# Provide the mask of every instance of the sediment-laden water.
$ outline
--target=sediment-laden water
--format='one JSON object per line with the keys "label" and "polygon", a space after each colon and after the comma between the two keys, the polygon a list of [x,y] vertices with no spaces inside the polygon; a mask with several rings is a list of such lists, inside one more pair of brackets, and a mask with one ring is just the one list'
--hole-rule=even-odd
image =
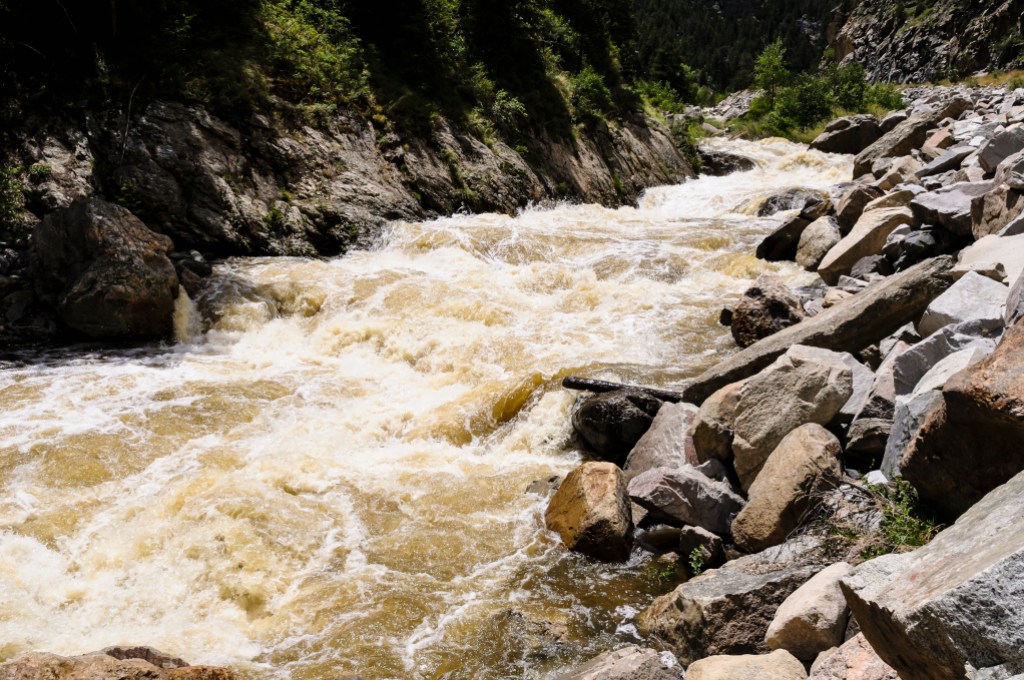
{"label": "sediment-laden water", "polygon": [[792,265],[769,265],[753,258],[753,247],[780,219],[753,217],[758,201],[781,187],[830,185],[849,176],[849,162],[776,142],[722,144],[759,160],[761,170],[649,190],[637,209],[572,206],[526,210],[520,216],[476,215],[391,226],[377,248],[335,260],[245,259],[219,265],[208,295],[178,310],[179,344],[146,350],[28,354],[3,364],[0,378],[0,657],[37,649],[72,655],[124,643],[152,645],[196,663],[230,665],[255,678],[331,678],[357,672],[368,678],[541,678],[632,638],[631,616],[668,586],[639,552],[628,565],[600,566],[564,552],[542,526],[547,497],[523,492],[532,481],[566,473],[580,461],[568,423],[574,396],[557,385],[568,374],[667,385],[693,374],[734,349],[717,316],[760,273],[771,269],[795,281],[804,276]]}

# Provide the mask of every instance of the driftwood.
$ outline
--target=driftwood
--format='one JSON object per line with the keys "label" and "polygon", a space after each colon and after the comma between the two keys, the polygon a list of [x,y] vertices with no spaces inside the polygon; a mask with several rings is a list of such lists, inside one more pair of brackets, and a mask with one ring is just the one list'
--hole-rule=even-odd
{"label": "driftwood", "polygon": [[588,391],[596,393],[606,393],[623,389],[630,389],[639,391],[666,402],[677,403],[684,400],[683,393],[644,386],[628,385],[605,381],[595,380],[574,376],[570,376],[563,379],[562,386],[567,389],[582,391]]}

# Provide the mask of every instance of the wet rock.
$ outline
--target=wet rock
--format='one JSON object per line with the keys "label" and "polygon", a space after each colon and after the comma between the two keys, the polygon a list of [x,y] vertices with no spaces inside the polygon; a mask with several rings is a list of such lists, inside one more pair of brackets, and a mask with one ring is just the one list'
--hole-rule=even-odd
{"label": "wet rock", "polygon": [[554,475],[544,479],[535,480],[527,486],[526,493],[536,495],[547,497],[560,486],[562,479],[559,475]]}
{"label": "wet rock", "polygon": [[671,593],[658,598],[636,618],[637,627],[641,634],[654,636],[668,645],[685,666],[710,655],[769,653],[764,637],[777,609],[788,596],[820,570],[823,565],[819,542],[808,536],[760,553],[728,562],[719,569],[707,571],[679,586]]}
{"label": "wet rock", "polygon": [[912,212],[905,208],[895,208],[874,211],[863,214],[849,234],[830,250],[819,266],[818,271],[824,281],[832,285],[836,284],[840,275],[848,274],[855,263],[863,257],[879,254],[893,230],[901,225],[914,223]]}
{"label": "wet rock", "polygon": [[657,519],[672,524],[698,526],[717,534],[727,534],[733,518],[745,504],[743,498],[734,492],[728,483],[714,480],[697,471],[692,465],[678,468],[658,468],[650,470],[632,479],[628,486],[629,497],[647,510]]}
{"label": "wet rock", "polygon": [[804,210],[809,207],[825,201],[827,197],[817,190],[801,188],[795,188],[786,190],[770,197],[763,202],[758,211],[758,217],[764,217],[769,216],[781,211],[790,210]]}
{"label": "wet rock", "polygon": [[864,563],[842,582],[843,590],[863,633],[880,657],[898,671],[902,680],[961,680],[973,676],[973,672],[999,667],[1019,673],[1024,667],[1024,629],[1019,625],[1024,615],[1024,592],[1021,587],[1020,566],[1024,556],[1024,474],[1019,474],[981,499],[951,527],[939,533],[931,543],[909,554],[886,556]]}
{"label": "wet rock", "polygon": [[878,140],[883,134],[880,124],[874,116],[868,115],[858,115],[832,121],[819,136],[810,143],[810,148],[828,153],[851,154],[857,154]]}
{"label": "wet rock", "polygon": [[717,177],[724,176],[734,173],[754,170],[758,167],[755,161],[742,155],[719,151],[700,150],[701,168],[701,175],[713,176]]}
{"label": "wet rock", "polygon": [[722,388],[704,400],[694,420],[693,429],[693,441],[699,461],[718,460],[729,463],[733,458],[732,450],[733,430],[740,391],[745,383],[741,381]]}
{"label": "wet rock", "polygon": [[857,352],[898,329],[921,314],[930,302],[950,285],[949,271],[954,264],[950,257],[940,257],[925,262],[876,284],[852,298],[796,325],[758,342],[704,372],[684,389],[686,401],[700,403],[719,388],[749,377],[767,366],[794,345],[802,344],[849,352]]}
{"label": "wet rock", "polygon": [[1018,325],[1008,329],[994,352],[983,360],[949,379],[942,390],[943,404],[929,413],[922,425],[917,438],[905,451],[900,462],[900,472],[918,490],[920,497],[948,517],[957,517],[987,493],[1024,469],[1024,326]]}
{"label": "wet rock", "polygon": [[808,219],[801,215],[797,215],[788,219],[760,242],[755,251],[755,255],[760,259],[768,261],[791,261],[795,259],[800,239],[803,232],[812,220]]}
{"label": "wet rock", "polygon": [[552,616],[547,616],[515,609],[506,609],[493,615],[487,623],[484,633],[490,640],[502,640],[506,649],[510,650],[522,660],[542,660],[554,658],[564,653],[569,643],[568,617],[560,612]]}
{"label": "wet rock", "polygon": [[786,436],[770,455],[749,490],[747,504],[738,514],[732,524],[732,532],[737,546],[748,552],[756,552],[782,543],[809,515],[810,511],[819,504],[821,494],[837,486],[842,473],[840,462],[841,446],[835,436],[818,424],[806,424],[795,429]]}
{"label": "wet rock", "polygon": [[169,335],[173,327],[174,301],[178,293],[178,278],[168,255],[173,248],[170,239],[151,231],[128,210],[98,198],[78,199],[66,210],[51,214],[37,228],[33,236],[32,268],[37,292],[40,298],[55,308],[61,319],[68,327],[93,337],[130,337],[143,338]]}
{"label": "wet rock", "polygon": [[573,427],[579,435],[600,457],[620,465],[624,463],[629,453],[648,430],[662,405],[661,401],[642,391],[628,388],[607,393],[590,396],[582,400],[574,412],[572,418]]}
{"label": "wet rock", "polygon": [[978,159],[986,173],[993,173],[1004,159],[1019,152],[1024,149],[1024,126],[1016,125],[996,134],[980,148]]}
{"label": "wet rock", "polygon": [[770,274],[763,274],[758,279],[754,286],[746,291],[743,298],[734,309],[730,328],[733,337],[740,347],[747,347],[759,340],[797,323],[805,317],[801,302],[778,278]]}
{"label": "wet rock", "polygon": [[766,634],[766,644],[773,649],[784,649],[799,659],[807,661],[814,660],[820,652],[842,645],[849,615],[849,609],[839,585],[841,579],[849,575],[852,569],[848,563],[840,562],[826,568],[817,574],[788,597],[779,608]]}
{"label": "wet rock", "polygon": [[924,224],[938,224],[955,234],[970,235],[973,227],[972,204],[975,199],[993,190],[995,185],[987,180],[980,182],[960,182],[950,186],[916,196],[910,203],[910,207],[916,220]]}
{"label": "wet rock", "polygon": [[746,382],[740,392],[733,429],[734,467],[744,489],[749,489],[769,456],[789,432],[806,423],[828,424],[834,418],[853,393],[852,372],[841,354],[827,350],[799,345],[791,348],[773,364]]}
{"label": "wet rock", "polygon": [[858,633],[827,657],[815,663],[808,680],[899,680],[899,676],[893,668],[880,659],[863,635]]}
{"label": "wet rock", "polygon": [[812,223],[803,231],[797,249],[796,262],[809,271],[814,271],[830,250],[842,239],[836,218],[827,216],[819,219]]}
{"label": "wet rock", "polygon": [[632,545],[633,524],[625,479],[621,471],[614,464],[593,462],[584,464],[570,472],[549,503],[545,516],[546,528],[559,534],[563,543],[569,549],[605,562],[624,561],[629,558]]}
{"label": "wet rock", "polygon": [[964,276],[928,306],[918,325],[918,331],[924,338],[945,326],[975,320],[981,321],[1002,319],[1004,306],[1008,293],[1007,287],[988,278],[972,272]]}
{"label": "wet rock", "polygon": [[37,680],[44,678],[51,680],[242,680],[242,676],[228,669],[205,666],[174,665],[181,660],[149,648],[112,648],[113,654],[101,652],[71,657],[64,657],[49,653],[35,652],[22,655],[0,665],[0,680]]}
{"label": "wet rock", "polygon": [[681,528],[662,524],[658,524],[637,532],[636,539],[636,545],[646,551],[658,555],[676,552],[679,544]]}
{"label": "wet rock", "polygon": [[665,403],[658,411],[650,427],[629,453],[623,468],[627,481],[641,473],[657,467],[679,467],[687,464],[696,465],[700,464],[692,437],[692,425],[698,411],[696,406],[683,403]]}
{"label": "wet rock", "polygon": [[723,655],[707,657],[696,661],[687,668],[686,680],[738,680],[747,678],[761,680],[805,680],[807,675],[802,664],[787,651],[778,650],[769,654],[761,655],[739,655],[731,656]]}
{"label": "wet rock", "polygon": [[557,676],[557,680],[677,680],[680,676],[678,665],[672,660],[666,660],[664,655],[654,650],[632,645],[601,654],[588,662],[565,674]]}
{"label": "wet rock", "polygon": [[861,184],[855,184],[844,193],[838,202],[836,218],[843,233],[848,233],[857,222],[869,204],[883,196],[883,192],[877,187]]}
{"label": "wet rock", "polygon": [[690,526],[684,526],[680,531],[678,544],[676,551],[687,563],[695,551],[698,551],[701,563],[705,569],[716,568],[726,561],[723,542],[719,536],[700,527]]}

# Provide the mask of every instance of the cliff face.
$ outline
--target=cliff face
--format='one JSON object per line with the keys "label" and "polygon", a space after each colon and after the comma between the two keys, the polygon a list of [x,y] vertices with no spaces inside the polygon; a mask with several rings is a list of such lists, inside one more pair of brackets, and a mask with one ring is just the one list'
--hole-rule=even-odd
{"label": "cliff face", "polygon": [[994,2],[971,2],[964,0],[933,0],[929,2],[891,2],[887,0],[861,0],[831,42],[836,57],[843,63],[858,61],[864,64],[871,80],[903,83],[932,81],[952,77],[963,77],[979,70],[1019,68],[1024,66],[1024,0],[998,0]]}

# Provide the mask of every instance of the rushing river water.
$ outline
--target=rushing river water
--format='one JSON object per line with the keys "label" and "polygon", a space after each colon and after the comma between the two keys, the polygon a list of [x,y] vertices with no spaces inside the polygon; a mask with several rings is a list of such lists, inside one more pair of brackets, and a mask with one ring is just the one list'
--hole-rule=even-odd
{"label": "rushing river water", "polygon": [[769,265],[753,258],[753,247],[781,218],[752,218],[759,199],[786,186],[824,186],[849,178],[849,161],[775,141],[729,146],[758,160],[761,170],[649,190],[637,209],[576,206],[526,210],[520,216],[478,215],[392,225],[377,248],[334,260],[244,259],[222,264],[196,309],[181,306],[178,345],[140,350],[25,355],[5,363],[0,374],[0,657],[37,649],[72,655],[124,643],[152,645],[197,663],[229,665],[256,679],[334,678],[359,672],[366,678],[541,678],[633,638],[632,615],[668,587],[638,551],[629,565],[597,565],[565,552],[542,525],[547,496],[524,492],[531,481],[564,474],[581,461],[567,422],[575,396],[557,385],[569,373],[668,386],[734,350],[717,314],[761,272],[773,270],[796,282],[804,277],[793,265]]}

